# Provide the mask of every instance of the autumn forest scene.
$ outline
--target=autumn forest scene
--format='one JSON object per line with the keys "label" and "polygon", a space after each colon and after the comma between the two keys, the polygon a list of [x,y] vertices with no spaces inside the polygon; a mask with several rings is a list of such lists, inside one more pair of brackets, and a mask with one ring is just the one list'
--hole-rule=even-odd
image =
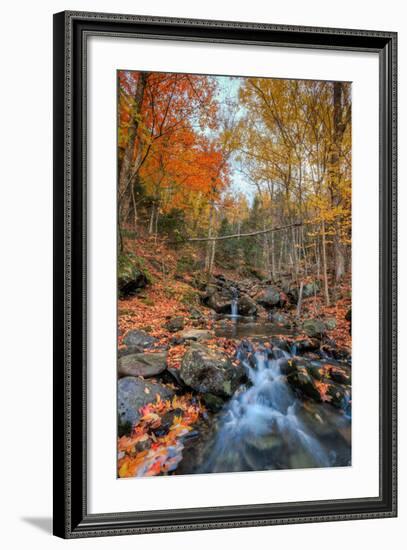
{"label": "autumn forest scene", "polygon": [[117,474],[119,478],[351,466],[351,267],[352,132],[351,121],[351,84],[347,82],[149,72],[122,70],[117,72],[117,288],[118,292],[117,389]]}

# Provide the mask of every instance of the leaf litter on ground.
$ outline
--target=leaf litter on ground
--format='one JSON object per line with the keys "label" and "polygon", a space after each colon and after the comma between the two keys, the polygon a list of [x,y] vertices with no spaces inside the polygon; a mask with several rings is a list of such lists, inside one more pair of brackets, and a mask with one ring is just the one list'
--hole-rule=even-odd
{"label": "leaf litter on ground", "polygon": [[[175,396],[171,399],[164,400],[157,394],[155,402],[146,405],[140,409],[141,419],[134,428],[130,436],[123,436],[118,439],[118,474],[119,478],[164,475],[175,470],[183,457],[182,452],[184,448],[184,438],[192,432],[192,425],[196,423],[199,417],[205,410],[202,404],[191,393],[180,396]],[[174,412],[171,425],[162,427],[162,422],[164,414]]]}

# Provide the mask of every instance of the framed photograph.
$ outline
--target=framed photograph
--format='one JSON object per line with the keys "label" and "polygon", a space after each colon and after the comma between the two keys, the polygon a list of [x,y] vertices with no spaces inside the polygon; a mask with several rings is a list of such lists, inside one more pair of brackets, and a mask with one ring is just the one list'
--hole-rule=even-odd
{"label": "framed photograph", "polygon": [[66,538],[393,517],[396,509],[396,33],[76,12],[65,12],[54,15],[54,534]]}

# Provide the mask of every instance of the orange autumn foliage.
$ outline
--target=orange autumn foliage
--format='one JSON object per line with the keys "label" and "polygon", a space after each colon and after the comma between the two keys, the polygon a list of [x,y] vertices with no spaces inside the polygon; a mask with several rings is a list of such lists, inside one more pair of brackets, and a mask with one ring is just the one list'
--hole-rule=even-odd
{"label": "orange autumn foliage", "polygon": [[[209,136],[208,130],[215,131],[218,123],[217,116],[218,105],[215,99],[216,82],[210,76],[160,73],[149,72],[147,76],[147,81],[140,112],[138,130],[134,145],[134,160],[139,157],[138,177],[146,195],[159,205],[162,212],[167,212],[174,208],[181,208],[192,214],[194,207],[204,199],[213,200],[228,185],[228,166],[225,160],[222,147]],[[131,124],[134,95],[140,74],[136,71],[119,71],[119,131],[118,140],[120,161],[128,142],[129,130]]]}
{"label": "orange autumn foliage", "polygon": [[[182,452],[184,447],[183,438],[192,431],[192,426],[198,419],[205,409],[197,400],[192,401],[192,395],[175,396],[170,400],[162,400],[157,393],[156,401],[145,406],[140,409],[141,418],[130,436],[123,436],[118,439],[118,477],[154,476],[167,473],[173,470],[182,459]],[[154,431],[161,426],[163,415],[172,411],[178,412],[173,417],[171,425],[164,435],[156,436]],[[139,452],[136,446],[141,444],[143,444]]]}

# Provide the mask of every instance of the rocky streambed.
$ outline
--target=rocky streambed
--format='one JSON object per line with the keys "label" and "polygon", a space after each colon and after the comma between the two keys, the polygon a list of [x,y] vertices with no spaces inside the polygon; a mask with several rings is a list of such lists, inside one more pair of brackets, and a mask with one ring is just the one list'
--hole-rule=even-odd
{"label": "rocky streambed", "polygon": [[[178,367],[169,366],[167,360],[172,346],[165,346],[143,331],[132,331],[125,337],[126,349],[122,350],[118,362],[118,400],[119,436],[142,438],[134,447],[132,456],[142,461],[132,475],[146,475],[156,463],[154,474],[181,474],[313,467],[346,466],[351,464],[351,358],[348,352],[335,346],[321,338],[301,337],[287,331],[277,334],[282,329],[269,322],[258,322],[238,319],[219,319],[218,333],[202,329],[189,329],[177,333],[177,345],[184,348]],[[188,406],[195,407],[194,423],[183,423],[184,416],[188,419]],[[154,411],[154,425],[145,424],[146,412]],[[224,320],[235,337],[226,340]],[[154,408],[157,401],[169,404],[162,412]],[[130,455],[120,450],[119,465]],[[218,343],[234,344],[226,352]],[[186,396],[183,406],[179,407],[176,400]],[[178,434],[167,442],[167,438],[179,427]],[[143,432],[137,432],[137,426],[143,426]]]}
{"label": "rocky streambed", "polygon": [[[261,284],[249,280],[236,282],[217,275],[208,283],[196,282],[203,308],[190,307],[187,315],[169,317],[163,327],[166,337],[156,337],[144,330],[130,330],[125,334],[118,355],[118,471],[120,477],[319,467],[347,466],[351,464],[351,357],[348,349],[337,345],[329,333],[337,326],[335,318],[298,317],[298,288],[290,283],[277,287],[266,282]],[[318,282],[309,282],[301,287],[301,299],[315,297],[319,291]]]}

